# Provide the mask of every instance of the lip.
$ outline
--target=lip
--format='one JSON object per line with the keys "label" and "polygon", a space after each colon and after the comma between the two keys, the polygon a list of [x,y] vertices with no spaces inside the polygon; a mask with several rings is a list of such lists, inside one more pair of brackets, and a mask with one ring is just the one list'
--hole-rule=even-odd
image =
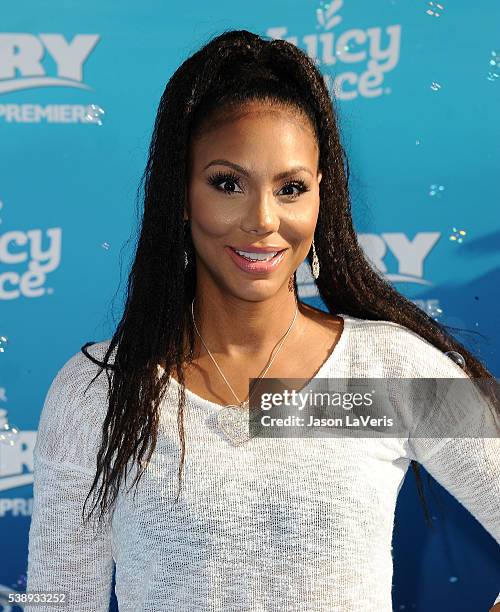
{"label": "lip", "polygon": [[[287,249],[282,250],[274,257],[269,261],[250,261],[239,255],[235,252],[234,247],[226,246],[224,250],[226,251],[238,268],[248,273],[255,274],[264,274],[269,273],[275,270],[283,260],[286,253]],[[264,251],[259,251],[255,250],[254,252],[271,252],[280,249],[268,249]],[[245,250],[239,248],[237,250]]]}
{"label": "lip", "polygon": [[262,253],[281,251],[287,249],[288,247],[271,246],[259,247],[252,245],[248,244],[241,246],[237,246],[227,245],[231,247],[230,248],[238,250],[247,252]]}

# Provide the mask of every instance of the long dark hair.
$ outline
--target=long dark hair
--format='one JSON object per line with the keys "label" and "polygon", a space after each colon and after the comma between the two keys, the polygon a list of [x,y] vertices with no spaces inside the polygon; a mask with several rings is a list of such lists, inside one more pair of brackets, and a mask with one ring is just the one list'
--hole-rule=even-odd
{"label": "long dark hair", "polygon": [[[100,487],[91,514],[98,505],[101,519],[113,505],[130,458],[142,465],[145,452],[148,462],[156,446],[160,406],[174,368],[181,387],[177,418],[181,447],[178,475],[179,495],[185,452],[183,417],[185,394],[182,364],[189,364],[193,358],[195,337],[189,309],[196,289],[195,253],[189,229],[183,222],[186,183],[188,179],[190,143],[215,117],[249,100],[269,101],[305,113],[314,130],[319,148],[319,164],[321,173],[319,214],[313,239],[322,272],[316,282],[319,295],[331,314],[341,313],[365,319],[393,321],[415,332],[442,351],[458,351],[465,359],[464,371],[471,377],[494,380],[492,374],[439,323],[399,293],[372,268],[359,245],[353,226],[349,190],[349,165],[340,138],[335,109],[322,75],[307,54],[289,42],[264,38],[246,30],[232,30],[215,37],[181,64],[169,80],[160,101],[152,136],[147,164],[138,189],[144,186],[144,208],[135,256],[129,276],[124,312],[102,361],[96,360],[85,350],[92,342],[83,346],[82,351],[102,368],[91,382],[106,368],[109,406],[102,430],[102,442],[97,457],[97,472],[83,508],[100,480]],[[425,502],[418,463],[411,461],[428,525],[432,525]],[[133,485],[142,476],[144,469],[139,467]],[[156,364],[161,364],[165,371],[160,376]],[[112,352],[115,356],[114,363],[108,362]],[[185,251],[188,255],[188,264],[185,270]]]}

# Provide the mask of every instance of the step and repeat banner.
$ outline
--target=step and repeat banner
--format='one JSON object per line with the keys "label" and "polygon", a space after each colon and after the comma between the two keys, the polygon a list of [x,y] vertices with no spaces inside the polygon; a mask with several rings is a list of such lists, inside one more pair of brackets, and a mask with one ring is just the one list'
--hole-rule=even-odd
{"label": "step and repeat banner", "polygon": [[[422,0],[333,0],[329,3],[289,0],[174,4],[160,1],[82,2],[27,0],[3,5],[0,26],[0,432],[0,610],[14,610],[1,597],[2,591],[22,590],[25,586],[28,536],[32,506],[32,454],[40,412],[51,381],[62,364],[87,341],[109,339],[119,316],[137,222],[136,190],[144,167],[157,106],[166,83],[179,64],[209,39],[227,29],[247,29],[268,37],[288,39],[314,57],[337,104],[343,141],[350,160],[353,213],[358,237],[370,261],[403,293],[444,324],[499,377],[500,373],[500,188],[499,184],[500,6],[495,0],[439,4]],[[500,562],[497,543],[465,509],[433,480],[426,492],[436,530],[428,530],[418,498],[413,473],[409,473],[399,495],[394,536],[394,610],[447,611],[487,610],[499,592]],[[305,261],[299,270],[300,297],[323,308]]]}

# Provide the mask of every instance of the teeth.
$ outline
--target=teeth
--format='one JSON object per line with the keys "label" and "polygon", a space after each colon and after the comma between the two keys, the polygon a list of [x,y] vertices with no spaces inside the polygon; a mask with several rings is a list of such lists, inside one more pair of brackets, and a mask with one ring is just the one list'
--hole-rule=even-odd
{"label": "teeth", "polygon": [[235,249],[236,252],[242,256],[248,259],[258,261],[265,261],[269,260],[275,256],[279,252],[261,253],[255,253],[249,252],[239,251]]}

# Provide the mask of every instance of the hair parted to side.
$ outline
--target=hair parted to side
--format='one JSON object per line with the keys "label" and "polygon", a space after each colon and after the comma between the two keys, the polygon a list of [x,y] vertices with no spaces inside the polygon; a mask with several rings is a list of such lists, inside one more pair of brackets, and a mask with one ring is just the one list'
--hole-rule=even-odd
{"label": "hair parted to side", "polygon": [[[177,418],[181,450],[178,474],[178,500],[185,454],[183,419],[185,396],[183,365],[193,360],[195,337],[190,312],[196,285],[196,261],[188,224],[183,221],[189,166],[190,143],[192,139],[247,101],[260,100],[300,113],[309,120],[319,146],[320,204],[314,240],[321,271],[316,283],[320,297],[331,314],[341,313],[370,320],[389,320],[407,327],[442,351],[458,351],[465,357],[465,372],[472,378],[494,379],[486,367],[436,321],[399,293],[372,268],[359,245],[353,226],[348,185],[349,164],[341,143],[334,105],[321,73],[305,52],[287,41],[268,39],[246,30],[231,30],[216,36],[181,64],[167,83],[158,107],[146,167],[137,192],[144,186],[144,208],[135,257],[130,270],[124,312],[102,361],[96,361],[86,350],[88,343],[80,349],[102,368],[91,382],[106,368],[109,406],[102,430],[102,441],[97,457],[96,475],[83,509],[93,491],[97,496],[89,517],[98,506],[101,519],[112,508],[130,460],[136,461],[139,468],[133,484],[142,476],[145,453],[149,462],[157,441],[160,404],[168,387],[169,377],[174,370],[181,386]],[[425,502],[418,463],[411,461],[428,525],[432,525]],[[156,365],[160,363],[165,370],[160,376]],[[113,364],[108,361],[114,351],[116,355]],[[185,270],[185,250],[189,261]],[[311,264],[312,252],[307,257]]]}

